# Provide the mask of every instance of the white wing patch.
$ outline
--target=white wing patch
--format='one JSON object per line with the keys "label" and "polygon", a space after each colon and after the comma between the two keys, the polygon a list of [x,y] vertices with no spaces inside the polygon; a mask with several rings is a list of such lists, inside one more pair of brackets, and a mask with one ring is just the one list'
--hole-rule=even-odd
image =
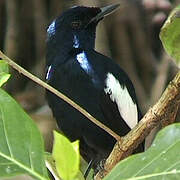
{"label": "white wing patch", "polygon": [[122,117],[127,124],[131,129],[138,123],[138,118],[137,107],[135,103],[133,101],[126,87],[122,87],[119,82],[113,75],[114,74],[108,73],[105,81],[106,85],[106,88],[104,89],[105,93],[110,95],[111,100],[117,104],[118,108],[119,111]]}

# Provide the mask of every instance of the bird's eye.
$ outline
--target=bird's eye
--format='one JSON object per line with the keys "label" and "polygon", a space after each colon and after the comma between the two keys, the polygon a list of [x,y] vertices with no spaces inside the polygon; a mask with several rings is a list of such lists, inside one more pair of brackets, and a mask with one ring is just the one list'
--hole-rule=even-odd
{"label": "bird's eye", "polygon": [[79,29],[81,26],[81,21],[74,21],[72,22],[71,23],[71,27],[74,29]]}

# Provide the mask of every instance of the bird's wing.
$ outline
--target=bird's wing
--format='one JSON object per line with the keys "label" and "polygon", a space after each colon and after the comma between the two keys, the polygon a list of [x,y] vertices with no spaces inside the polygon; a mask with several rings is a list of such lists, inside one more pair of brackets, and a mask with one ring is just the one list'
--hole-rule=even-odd
{"label": "bird's wing", "polygon": [[102,91],[100,99],[100,105],[106,120],[106,124],[113,128],[114,130],[115,126],[121,126],[123,126],[121,130],[124,128],[129,130],[133,128],[138,122],[140,112],[138,108],[135,91],[132,83],[128,77],[128,76],[114,61],[109,58],[95,51],[89,53],[88,56],[87,56],[91,62],[93,68],[103,85]]}

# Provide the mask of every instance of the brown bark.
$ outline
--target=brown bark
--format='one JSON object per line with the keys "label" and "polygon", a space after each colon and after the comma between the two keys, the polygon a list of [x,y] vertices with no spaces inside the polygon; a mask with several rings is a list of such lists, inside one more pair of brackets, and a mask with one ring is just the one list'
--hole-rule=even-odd
{"label": "brown bark", "polygon": [[45,4],[43,0],[33,0],[33,6],[34,20],[34,24],[35,40],[36,53],[36,57],[38,61],[42,59],[43,56],[44,58],[45,52],[45,47],[46,31],[46,26],[47,22],[46,21],[46,17]]}
{"label": "brown bark", "polygon": [[[8,56],[12,57],[14,59],[18,59],[19,43],[19,30],[20,26],[19,19],[18,5],[17,1],[5,0],[6,16],[7,19],[6,28],[4,42],[4,50]],[[14,70],[11,70],[11,73],[16,80],[16,82],[11,80],[10,78],[10,80],[7,86],[6,85],[7,90],[13,91],[17,91],[19,86],[18,75],[15,74]]]}
{"label": "brown bark", "polygon": [[34,71],[34,73],[40,77],[44,77],[44,70],[40,67],[44,67],[45,65],[45,49],[46,31],[46,26],[47,22],[46,21],[46,17],[45,4],[43,0],[33,0],[33,4],[34,20],[34,29],[35,35],[34,33],[35,38],[35,42],[36,56],[36,65]]}
{"label": "brown bark", "polygon": [[6,21],[4,17],[5,17],[5,7],[4,9],[5,5],[5,0],[1,0],[0,3],[0,28],[1,26],[0,31],[1,36],[0,37],[0,43],[1,41],[0,46],[2,49],[3,43],[1,42],[4,42],[5,30],[3,27],[5,26]]}
{"label": "brown bark", "polygon": [[7,0],[5,1],[6,5],[6,7],[7,21],[8,19],[7,23],[5,41],[4,49],[6,53],[7,54],[13,58],[15,58],[17,57],[18,47],[18,30],[19,26],[18,11],[17,5],[18,5],[16,1]]}

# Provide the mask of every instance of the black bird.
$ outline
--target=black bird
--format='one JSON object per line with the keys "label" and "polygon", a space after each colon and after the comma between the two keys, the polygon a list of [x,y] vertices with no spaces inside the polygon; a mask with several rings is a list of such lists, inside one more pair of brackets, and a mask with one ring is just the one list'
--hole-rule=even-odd
{"label": "black bird", "polygon": [[[115,132],[121,136],[125,135],[137,124],[141,117],[141,114],[137,102],[135,91],[132,83],[125,72],[111,59],[94,50],[95,43],[96,29],[98,22],[113,11],[118,8],[118,4],[102,8],[77,6],[66,11],[51,23],[47,31],[47,68],[46,79],[48,83],[66,95],[86,110],[92,115]],[[59,127],[66,136],[72,141],[79,139],[80,141],[80,153],[87,162],[92,162],[92,167],[96,168],[99,162],[107,157],[111,151],[116,141],[113,137],[90,121],[75,109],[52,93],[47,90],[47,99],[50,106],[57,121]],[[139,148],[141,152],[143,148]]]}

